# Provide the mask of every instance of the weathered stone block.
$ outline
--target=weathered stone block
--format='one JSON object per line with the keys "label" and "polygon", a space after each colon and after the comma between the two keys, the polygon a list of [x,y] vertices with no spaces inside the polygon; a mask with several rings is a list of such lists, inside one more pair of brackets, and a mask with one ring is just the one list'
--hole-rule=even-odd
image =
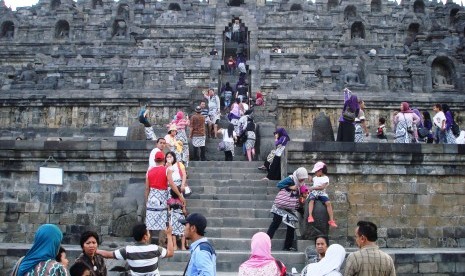
{"label": "weathered stone block", "polygon": [[[418,264],[410,263],[396,263],[396,272],[398,275],[405,274],[414,274],[418,273]],[[396,261],[397,259],[399,257],[396,257]]]}
{"label": "weathered stone block", "polygon": [[431,262],[427,263],[419,263],[419,272],[422,273],[434,273],[438,272],[438,264],[435,262]]}

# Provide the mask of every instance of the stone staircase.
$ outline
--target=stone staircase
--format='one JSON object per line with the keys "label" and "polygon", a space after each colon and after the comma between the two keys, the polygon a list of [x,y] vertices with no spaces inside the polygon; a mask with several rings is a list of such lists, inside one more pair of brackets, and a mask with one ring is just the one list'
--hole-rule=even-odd
{"label": "stone staircase", "polygon": [[[219,273],[228,272],[237,272],[239,265],[250,256],[250,240],[254,233],[261,231],[265,232],[271,222],[270,207],[277,191],[275,187],[276,182],[259,180],[265,175],[256,168],[263,163],[259,161],[248,162],[244,161],[209,161],[203,162],[191,161],[188,171],[189,177],[188,182],[194,193],[188,199],[188,209],[190,213],[198,212],[204,214],[208,221],[206,237],[212,242],[218,254],[217,263],[217,269]],[[298,241],[297,245],[301,252],[291,252],[281,251],[284,242],[285,230],[284,224],[276,233],[272,243],[273,255],[281,260],[289,267],[295,267],[300,271],[305,263],[305,257],[303,252],[310,241]],[[189,256],[187,252],[177,251],[173,258],[161,261],[160,268],[164,275],[181,275]],[[211,152],[206,158],[211,157]]]}

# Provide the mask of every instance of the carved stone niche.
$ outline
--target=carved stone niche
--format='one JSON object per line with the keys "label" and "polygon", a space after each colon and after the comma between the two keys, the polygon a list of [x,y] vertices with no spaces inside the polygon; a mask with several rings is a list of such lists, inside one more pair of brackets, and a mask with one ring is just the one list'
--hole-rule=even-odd
{"label": "carved stone niche", "polygon": [[455,77],[455,69],[453,63],[446,57],[437,57],[433,62],[431,66],[431,72],[432,86],[434,90],[454,90],[456,82]]}
{"label": "carved stone niche", "polygon": [[350,5],[346,7],[344,11],[344,20],[351,20],[357,17],[357,11],[355,6],[354,5]]}
{"label": "carved stone niche", "polygon": [[412,91],[412,87],[411,72],[409,71],[405,71],[396,69],[392,69],[390,68],[388,72],[388,82],[389,90],[393,92],[408,92]]}
{"label": "carved stone niche", "polygon": [[175,11],[181,11],[181,8],[179,4],[177,3],[170,3],[168,7],[168,10]]}
{"label": "carved stone niche", "polygon": [[64,39],[69,38],[70,27],[69,23],[65,20],[60,20],[56,23],[55,28],[55,38],[58,39]]}
{"label": "carved stone niche", "polygon": [[236,6],[238,7],[242,4],[244,4],[244,0],[229,0],[229,6]]}
{"label": "carved stone niche", "polygon": [[50,5],[50,9],[53,10],[57,10],[61,5],[61,0],[52,0]]}
{"label": "carved stone niche", "polygon": [[117,37],[122,38],[126,37],[127,29],[127,25],[125,21],[123,20],[115,20],[113,24],[112,33],[112,37]]}
{"label": "carved stone niche", "polygon": [[424,15],[425,11],[425,5],[423,1],[421,0],[417,0],[416,2],[415,0],[413,7],[414,13],[423,13]]}
{"label": "carved stone niche", "polygon": [[351,27],[351,39],[357,39],[355,38],[365,39],[365,28],[362,22],[358,21],[356,22],[354,22]]}
{"label": "carved stone niche", "polygon": [[10,21],[6,21],[1,24],[0,36],[1,38],[12,39],[14,38],[14,32],[15,28],[14,27],[14,23]]}
{"label": "carved stone niche", "polygon": [[411,23],[408,28],[407,33],[407,35],[403,44],[409,47],[410,47],[415,40],[420,30],[420,24],[416,23]]}
{"label": "carved stone niche", "polygon": [[101,0],[93,0],[92,3],[92,8],[95,9],[102,8],[103,6],[103,1]]}
{"label": "carved stone niche", "polygon": [[302,11],[303,9],[301,4],[300,4],[295,3],[291,5],[290,10],[291,11]]}
{"label": "carved stone niche", "polygon": [[382,11],[382,7],[381,0],[372,0],[371,3],[371,12],[380,12]]}
{"label": "carved stone niche", "polygon": [[327,10],[329,11],[338,7],[339,5],[339,1],[337,0],[328,0],[327,5]]}

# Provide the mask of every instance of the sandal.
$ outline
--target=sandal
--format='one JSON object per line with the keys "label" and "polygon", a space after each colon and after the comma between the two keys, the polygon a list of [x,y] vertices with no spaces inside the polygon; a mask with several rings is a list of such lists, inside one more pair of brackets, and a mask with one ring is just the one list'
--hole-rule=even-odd
{"label": "sandal", "polygon": [[331,227],[337,228],[337,225],[334,220],[329,220],[328,223]]}

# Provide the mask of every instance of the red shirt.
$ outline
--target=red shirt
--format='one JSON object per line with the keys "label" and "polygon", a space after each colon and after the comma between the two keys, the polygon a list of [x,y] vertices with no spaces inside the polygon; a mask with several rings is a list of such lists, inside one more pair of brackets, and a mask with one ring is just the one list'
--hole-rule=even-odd
{"label": "red shirt", "polygon": [[154,188],[160,190],[166,190],[168,189],[167,168],[164,166],[157,166],[149,169],[147,173],[147,177],[149,182],[149,186],[150,188]]}

